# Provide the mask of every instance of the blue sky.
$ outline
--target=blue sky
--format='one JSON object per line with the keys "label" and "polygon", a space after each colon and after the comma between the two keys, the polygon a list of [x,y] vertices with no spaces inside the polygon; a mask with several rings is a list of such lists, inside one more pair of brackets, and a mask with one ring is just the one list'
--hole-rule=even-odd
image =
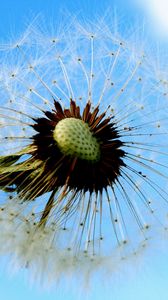
{"label": "blue sky", "polygon": [[[98,1],[94,0],[93,1],[85,0],[77,0],[73,1],[65,0],[60,1],[58,0],[48,0],[44,1],[40,0],[32,1],[34,0],[27,0],[23,1],[17,0],[14,2],[11,0],[5,0],[0,5],[1,10],[0,11],[1,20],[0,27],[0,31],[1,35],[5,36],[9,34],[23,29],[26,22],[26,25],[28,22],[39,14],[41,14],[45,17],[55,19],[57,18],[58,14],[65,12],[66,10],[73,14],[77,15],[81,15],[85,17],[92,17],[96,15],[100,15],[108,10],[114,10],[114,6],[117,10],[119,9],[121,13],[125,14],[134,15],[135,11],[135,5],[132,5],[131,0],[118,0],[102,0]],[[139,12],[140,15],[140,9]]]}
{"label": "blue sky", "polygon": [[[56,0],[14,0],[6,0],[1,2],[0,7],[0,40],[10,37],[10,34],[21,32],[30,19],[31,20],[40,13],[44,16],[46,20],[51,17],[53,20],[57,18],[59,14],[66,10],[75,15],[79,14],[90,18],[96,14],[100,14],[104,11],[116,8],[119,11],[126,16],[126,19],[137,16],[139,17],[144,14],[147,19],[149,15],[144,13],[143,9],[137,6],[131,1],[96,0],[92,1],[86,0],[87,1]],[[125,278],[120,278],[120,275],[114,279],[114,282],[110,282],[109,286],[107,285],[105,289],[98,284],[94,288],[93,293],[88,296],[88,300],[95,299],[99,300],[103,298],[103,300],[109,299],[120,300],[124,299],[135,300],[167,300],[168,298],[168,255],[164,254],[162,256],[158,253],[153,261],[153,257],[149,257],[147,261],[147,265],[143,265],[139,267],[138,272],[134,269],[131,274],[125,274]],[[73,292],[69,291],[66,293],[63,286],[57,290],[45,291],[41,292],[38,288],[29,286],[24,278],[24,274],[20,273],[17,275],[11,277],[7,272],[0,272],[0,299],[9,300],[19,300],[24,299],[39,300],[46,300],[55,299],[60,300],[64,299],[71,300],[75,300],[81,297]],[[85,295],[81,296],[85,299]]]}

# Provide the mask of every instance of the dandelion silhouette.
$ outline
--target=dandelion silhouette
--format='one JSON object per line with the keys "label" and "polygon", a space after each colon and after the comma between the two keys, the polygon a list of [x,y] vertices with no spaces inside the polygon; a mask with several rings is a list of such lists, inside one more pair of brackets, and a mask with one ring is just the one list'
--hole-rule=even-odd
{"label": "dandelion silhouette", "polygon": [[137,45],[132,45],[131,39],[121,39],[118,33],[113,33],[112,29],[99,20],[99,24],[88,23],[83,26],[76,21],[57,33],[50,36],[41,30],[30,27],[20,40],[13,44],[1,46],[1,59],[2,65],[0,77],[1,105],[0,109],[1,120],[0,125],[1,133],[0,179],[1,195],[0,222],[1,235],[0,240],[0,254],[9,254],[16,265],[35,271],[35,277],[45,274],[45,279],[56,281],[67,275],[79,274],[83,277],[90,272],[107,267],[111,271],[114,264],[116,269],[123,261],[136,256],[148,245],[151,239],[158,239],[158,228],[166,230],[167,200],[167,154],[167,105],[166,101],[168,83],[165,78],[160,78],[149,54]]}

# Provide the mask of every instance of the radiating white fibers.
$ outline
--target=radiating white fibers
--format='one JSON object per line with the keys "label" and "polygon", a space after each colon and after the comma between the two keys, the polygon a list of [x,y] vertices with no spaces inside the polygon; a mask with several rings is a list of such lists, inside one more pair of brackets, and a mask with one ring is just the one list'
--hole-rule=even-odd
{"label": "radiating white fibers", "polygon": [[[117,28],[113,24],[100,19],[98,22],[87,22],[83,24],[74,19],[60,28],[52,26],[51,35],[39,21],[39,25],[32,25],[16,43],[0,45],[0,61],[2,66],[0,72],[0,141],[1,145],[0,162],[0,186],[1,190],[0,209],[0,253],[5,256],[9,255],[13,269],[25,268],[30,271],[34,282],[40,281],[46,284],[54,284],[65,278],[69,281],[78,279],[86,283],[92,276],[106,272],[110,275],[121,269],[123,264],[131,265],[145,249],[157,249],[163,237],[162,232],[167,232],[168,195],[167,185],[168,173],[168,145],[167,141],[168,129],[167,106],[168,84],[166,71],[159,69],[159,64],[155,64],[151,49],[146,41],[136,32],[125,30],[122,37]],[[51,114],[55,112],[54,100],[61,104],[64,114],[78,114],[73,112],[73,100],[79,106],[81,115],[89,102],[91,112],[90,119],[105,113],[107,119],[111,119],[119,135],[114,140],[114,146],[119,139],[123,155],[118,156],[124,163],[116,173],[113,181],[108,180],[108,185],[96,189],[93,182],[93,190],[69,184],[78,158],[73,162],[64,184],[59,184],[53,187],[53,181],[60,182],[63,175],[57,173],[63,165],[64,157],[58,161],[56,169],[46,169],[49,157],[43,160],[45,140],[40,144],[40,156],[34,155],[38,147],[34,139],[45,117],[51,126],[56,117]],[[88,159],[88,152],[84,159],[91,164],[98,163],[99,155],[94,159]],[[93,137],[95,133],[92,119],[86,130],[92,126]],[[102,140],[97,139],[95,143],[102,149]],[[38,128],[33,127],[39,117],[41,122]],[[75,156],[75,150],[63,154],[69,153]],[[103,166],[108,168],[108,160]],[[99,105],[99,114],[95,110]],[[57,105],[60,115],[62,110]],[[18,181],[22,175],[24,180]],[[44,125],[43,133],[47,130]]]}

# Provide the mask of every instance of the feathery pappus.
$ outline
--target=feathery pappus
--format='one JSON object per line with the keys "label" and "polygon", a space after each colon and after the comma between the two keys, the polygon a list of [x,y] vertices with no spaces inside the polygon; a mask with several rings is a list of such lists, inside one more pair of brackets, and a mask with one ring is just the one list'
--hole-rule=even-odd
{"label": "feathery pappus", "polygon": [[0,59],[1,63],[0,78],[0,141],[1,145],[0,162],[0,186],[1,190],[0,209],[0,254],[9,256],[16,265],[34,271],[35,277],[44,275],[45,281],[55,281],[69,275],[84,277],[90,273],[100,271],[105,268],[112,272],[123,262],[135,257],[154,240],[160,240],[158,230],[167,231],[168,193],[167,187],[168,173],[168,146],[167,139],[168,131],[167,104],[168,82],[164,74],[158,70],[144,44],[140,46],[134,36],[122,37],[112,24],[108,25],[103,21],[82,23],[74,21],[70,24],[57,28],[52,27],[50,35],[41,25],[35,29],[31,25],[17,42],[0,46]]}

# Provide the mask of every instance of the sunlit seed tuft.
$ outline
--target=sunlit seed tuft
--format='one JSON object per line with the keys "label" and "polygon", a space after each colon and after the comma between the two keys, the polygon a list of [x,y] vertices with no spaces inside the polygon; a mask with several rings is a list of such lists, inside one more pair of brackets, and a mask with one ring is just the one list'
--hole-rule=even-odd
{"label": "sunlit seed tuft", "polygon": [[150,53],[137,44],[138,38],[134,46],[129,39],[130,33],[125,39],[119,37],[115,26],[105,24],[100,19],[98,25],[88,21],[84,26],[75,21],[59,32],[55,30],[49,34],[42,31],[41,23],[39,29],[30,32],[31,38],[25,39],[11,47],[11,51],[0,53],[3,63],[0,72],[0,90],[1,96],[0,117],[0,140],[1,144],[0,163],[0,187],[1,191],[0,214],[0,254],[9,255],[17,266],[24,267],[35,274],[33,280],[37,283],[37,274],[46,284],[47,279],[54,283],[62,279],[79,278],[88,280],[90,272],[97,275],[108,269],[111,276],[114,270],[120,270],[120,264],[136,258],[156,240],[160,242],[158,230],[167,230],[168,195],[167,184],[168,175],[167,148],[167,105],[165,97],[167,93],[166,75],[161,79],[157,68],[152,65]]}

